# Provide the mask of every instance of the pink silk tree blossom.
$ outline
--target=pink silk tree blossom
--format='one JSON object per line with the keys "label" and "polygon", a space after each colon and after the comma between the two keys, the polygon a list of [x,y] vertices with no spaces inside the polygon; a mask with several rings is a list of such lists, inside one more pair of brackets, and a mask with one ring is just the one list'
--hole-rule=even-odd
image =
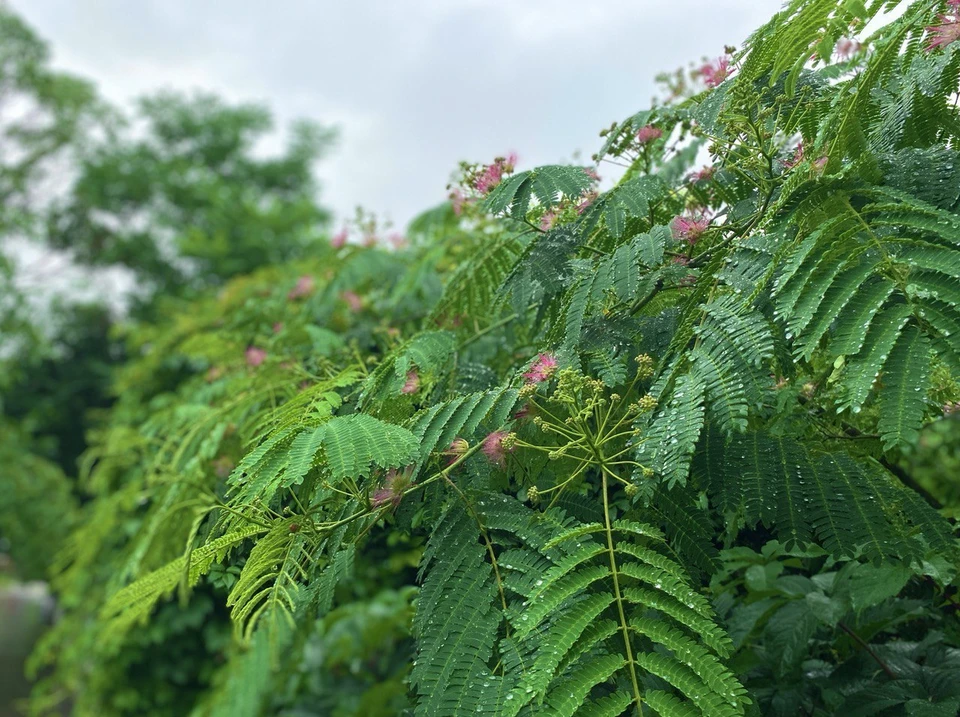
{"label": "pink silk tree blossom", "polygon": [[670,226],[674,238],[678,241],[684,241],[691,245],[695,243],[709,227],[710,219],[701,213],[690,213],[675,217]]}
{"label": "pink silk tree blossom", "polygon": [[264,349],[252,346],[251,346],[246,349],[245,354],[246,363],[252,367],[257,367],[264,363],[267,357],[267,353]]}
{"label": "pink silk tree blossom", "polygon": [[412,486],[409,470],[399,471],[395,469],[390,469],[385,476],[382,486],[371,495],[370,500],[372,508],[379,508],[388,505],[399,506],[406,490]]}
{"label": "pink silk tree blossom", "polygon": [[503,444],[509,433],[507,430],[500,430],[488,434],[482,443],[481,450],[489,460],[498,466],[502,467],[505,463],[506,454],[508,450]]}
{"label": "pink silk tree blossom", "polygon": [[541,383],[550,379],[556,371],[558,363],[556,358],[553,354],[547,353],[540,353],[534,360],[527,371],[523,374],[526,384],[536,384]]}
{"label": "pink silk tree blossom", "polygon": [[930,26],[926,28],[928,35],[928,42],[925,51],[930,52],[939,47],[945,47],[959,40],[960,40],[960,2],[948,2],[948,5],[953,8],[953,17],[943,14],[938,14],[939,24]]}
{"label": "pink silk tree blossom", "polygon": [[315,285],[315,281],[313,277],[308,275],[305,275],[298,278],[296,285],[289,291],[287,296],[288,300],[293,300],[305,297],[309,295],[313,292]]}
{"label": "pink silk tree blossom", "polygon": [[646,125],[638,130],[636,137],[638,142],[643,145],[649,144],[662,137],[663,131],[660,129],[651,125]]}
{"label": "pink silk tree blossom", "polygon": [[336,249],[342,248],[347,242],[349,234],[348,229],[345,227],[332,236],[330,242],[332,247]]}
{"label": "pink silk tree blossom", "polygon": [[419,376],[416,370],[409,370],[406,375],[406,381],[401,389],[401,393],[409,395],[415,393],[419,390],[420,384]]}
{"label": "pink silk tree blossom", "polygon": [[355,313],[360,311],[363,306],[363,300],[359,295],[352,291],[345,291],[341,292],[340,296],[348,305],[351,311]]}
{"label": "pink silk tree blossom", "polygon": [[851,38],[843,37],[838,40],[834,51],[838,59],[846,60],[861,50],[861,46],[859,42]]}
{"label": "pink silk tree blossom", "polygon": [[707,87],[714,88],[718,86],[732,74],[732,70],[730,66],[730,61],[728,57],[724,56],[704,65],[699,68],[699,74],[703,79]]}
{"label": "pink silk tree blossom", "polygon": [[689,177],[689,181],[695,183],[711,180],[715,173],[715,167],[711,166],[706,166],[693,172]]}

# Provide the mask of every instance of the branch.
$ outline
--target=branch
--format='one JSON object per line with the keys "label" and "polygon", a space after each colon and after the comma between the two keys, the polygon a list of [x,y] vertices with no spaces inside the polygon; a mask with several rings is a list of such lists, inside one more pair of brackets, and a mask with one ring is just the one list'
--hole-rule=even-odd
{"label": "branch", "polygon": [[847,634],[863,649],[875,660],[884,672],[890,679],[894,680],[898,679],[898,675],[888,666],[866,642],[849,627],[841,621],[837,625]]}

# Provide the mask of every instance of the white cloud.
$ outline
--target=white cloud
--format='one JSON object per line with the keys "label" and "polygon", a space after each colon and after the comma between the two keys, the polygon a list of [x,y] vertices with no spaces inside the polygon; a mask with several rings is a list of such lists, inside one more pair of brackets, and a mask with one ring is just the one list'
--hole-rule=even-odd
{"label": "white cloud", "polygon": [[779,7],[779,0],[603,0],[338,0],[235,0],[215,3],[181,0],[14,0],[13,5],[52,43],[56,64],[94,78],[110,99],[128,98],[161,87],[210,88],[231,98],[267,101],[282,123],[303,115],[342,128],[338,149],[320,168],[324,201],[343,217],[359,204],[402,222],[443,199],[446,181],[460,159],[485,160],[507,150],[518,150],[523,166],[569,158],[577,148],[589,154],[598,147],[597,130],[647,105],[656,73],[722,51],[724,44],[739,42]]}

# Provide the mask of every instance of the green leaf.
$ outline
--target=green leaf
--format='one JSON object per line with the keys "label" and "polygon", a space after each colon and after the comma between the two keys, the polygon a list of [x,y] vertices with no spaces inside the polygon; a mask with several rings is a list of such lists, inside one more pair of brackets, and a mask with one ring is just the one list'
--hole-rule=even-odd
{"label": "green leaf", "polygon": [[861,612],[899,594],[913,574],[912,570],[902,565],[873,565],[857,563],[849,563],[841,572],[835,583],[834,595],[849,601],[854,610]]}
{"label": "green leaf", "polygon": [[549,207],[556,205],[565,197],[570,198],[577,197],[592,186],[592,179],[586,174],[585,167],[562,165],[546,165],[510,176],[495,187],[485,199],[483,205],[486,210],[494,214],[504,213],[515,219],[523,220],[529,210],[531,196],[536,198],[542,206]]}
{"label": "green leaf", "polygon": [[653,469],[668,487],[678,484],[685,484],[694,450],[704,424],[704,406],[705,386],[699,374],[689,373],[680,378],[666,408],[659,412],[641,437],[636,453],[638,462]]}
{"label": "green leaf", "polygon": [[321,427],[324,431],[321,441],[332,477],[336,479],[366,475],[376,468],[398,468],[415,462],[419,457],[419,444],[416,438],[408,429],[384,422],[365,414],[355,414],[350,416],[336,417]]}
{"label": "green leaf", "polygon": [[927,391],[930,385],[930,342],[917,328],[910,326],[901,334],[886,363],[882,379],[884,386],[880,394],[878,427],[884,447],[888,450],[896,446],[916,444],[925,411]]}

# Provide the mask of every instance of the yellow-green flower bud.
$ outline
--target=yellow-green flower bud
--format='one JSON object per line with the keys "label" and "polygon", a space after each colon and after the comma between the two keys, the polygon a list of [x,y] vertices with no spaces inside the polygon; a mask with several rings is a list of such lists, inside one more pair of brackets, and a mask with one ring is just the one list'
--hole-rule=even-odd
{"label": "yellow-green flower bud", "polygon": [[646,412],[653,411],[657,405],[656,399],[651,394],[647,394],[638,399],[637,405],[640,412]]}
{"label": "yellow-green flower bud", "polygon": [[536,486],[530,486],[527,491],[527,500],[533,505],[538,504],[540,499],[540,492]]}

